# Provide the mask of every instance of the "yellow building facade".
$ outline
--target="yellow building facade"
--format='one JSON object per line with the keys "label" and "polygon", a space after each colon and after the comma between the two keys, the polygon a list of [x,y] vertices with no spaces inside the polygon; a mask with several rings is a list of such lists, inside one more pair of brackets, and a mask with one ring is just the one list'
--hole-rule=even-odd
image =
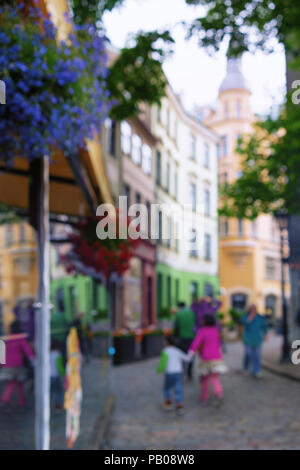
{"label": "yellow building facade", "polygon": [[38,280],[37,257],[37,250],[35,240],[35,234],[32,228],[24,222],[0,225],[0,332],[7,333],[9,325],[14,317],[14,308],[31,302],[36,299]]}
{"label": "yellow building facade", "polygon": [[[280,236],[276,221],[269,215],[262,215],[254,221],[221,218],[219,226],[219,240],[220,282],[223,306],[222,310],[227,313],[230,308],[245,309],[252,303],[256,304],[259,312],[271,315],[274,323],[281,314],[280,255]],[[211,109],[205,118],[205,123],[218,133],[223,138],[219,151],[219,182],[221,186],[226,182],[231,183],[241,176],[241,156],[236,151],[240,137],[253,131],[252,125],[257,119],[252,112],[250,102],[251,92],[242,72],[241,59],[229,59],[227,66],[227,72],[219,90],[217,109]]]}

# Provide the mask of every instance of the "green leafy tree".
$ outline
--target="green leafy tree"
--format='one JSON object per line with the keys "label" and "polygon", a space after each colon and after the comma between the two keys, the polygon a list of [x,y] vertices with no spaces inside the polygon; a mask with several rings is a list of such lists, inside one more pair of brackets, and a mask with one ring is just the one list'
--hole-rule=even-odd
{"label": "green leafy tree", "polygon": [[[285,108],[277,119],[268,117],[264,123],[259,123],[253,135],[245,139],[238,151],[241,155],[242,175],[238,180],[221,188],[222,202],[220,211],[221,215],[255,219],[260,213],[275,212],[282,207],[289,212],[300,214],[299,194],[300,180],[299,152],[300,148],[300,110],[287,96]],[[272,52],[279,41],[284,47],[289,61],[289,67],[300,72],[300,3],[290,0],[185,0],[188,5],[203,5],[206,14],[187,25],[188,37],[197,37],[200,46],[205,48],[211,53],[217,52],[224,41],[228,41],[228,57],[236,57],[247,51],[253,52],[258,49],[267,52]]]}
{"label": "green leafy tree", "polygon": [[222,201],[220,214],[229,217],[247,218],[254,219],[261,213],[275,213],[282,208],[293,214],[300,214],[300,117],[300,109],[289,101],[277,120],[270,117],[265,121],[257,124],[253,134],[244,138],[239,147],[238,151],[241,155],[241,162],[242,176],[233,183],[224,185],[221,189]]}
{"label": "green leafy tree", "polygon": [[300,22],[300,11],[299,4],[293,0],[190,0],[185,0],[188,5],[203,5],[206,11],[203,17],[197,18],[188,25],[189,36],[197,36],[200,46],[207,48],[212,51],[218,51],[223,40],[229,39],[228,56],[237,56],[246,51],[253,51],[258,48],[269,52],[273,50],[275,38],[298,57],[300,52],[298,47],[300,38],[299,26]]}
{"label": "green leafy tree", "polygon": [[[174,41],[169,31],[154,31],[150,32],[139,32],[129,38],[128,45],[120,50],[118,55],[109,67],[109,74],[107,78],[107,88],[110,93],[110,97],[117,103],[112,108],[110,114],[113,119],[120,120],[136,116],[140,113],[142,104],[146,103],[149,105],[160,104],[161,98],[165,95],[166,85],[166,80],[162,68],[162,64],[164,60],[172,51],[171,46]],[[89,22],[95,24],[99,29],[103,29],[102,17],[104,13],[122,5],[125,0],[72,0],[71,5],[73,9],[74,19],[75,24],[81,25]]]}
{"label": "green leafy tree", "polygon": [[120,54],[110,67],[110,71],[107,81],[107,86],[111,96],[117,100],[117,104],[111,109],[111,116],[115,119],[120,120],[135,116],[139,114],[142,103],[146,103],[150,105],[160,102],[161,98],[165,95],[166,81],[162,68],[162,63],[166,56],[171,52],[170,47],[174,41],[168,31],[162,32],[153,31],[146,33],[138,33],[131,41],[133,45],[121,49]]}

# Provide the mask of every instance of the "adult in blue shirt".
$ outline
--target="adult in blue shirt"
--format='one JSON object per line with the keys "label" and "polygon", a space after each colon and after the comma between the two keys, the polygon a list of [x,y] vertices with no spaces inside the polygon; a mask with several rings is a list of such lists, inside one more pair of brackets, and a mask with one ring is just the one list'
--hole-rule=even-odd
{"label": "adult in blue shirt", "polygon": [[256,307],[254,304],[250,306],[249,312],[245,314],[242,318],[242,324],[244,325],[243,340],[245,346],[244,367],[244,371],[247,373],[251,365],[252,372],[255,377],[260,378],[261,376],[261,347],[268,330],[267,322],[264,316],[257,313]]}

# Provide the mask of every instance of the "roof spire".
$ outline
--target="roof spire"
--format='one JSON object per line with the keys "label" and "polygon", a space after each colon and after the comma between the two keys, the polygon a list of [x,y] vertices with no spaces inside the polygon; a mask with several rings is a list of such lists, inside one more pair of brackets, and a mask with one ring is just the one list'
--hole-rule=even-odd
{"label": "roof spire", "polygon": [[220,86],[219,93],[229,90],[233,89],[237,89],[250,90],[247,82],[242,72],[242,59],[240,55],[239,57],[235,58],[229,58],[227,61],[227,70],[226,75]]}

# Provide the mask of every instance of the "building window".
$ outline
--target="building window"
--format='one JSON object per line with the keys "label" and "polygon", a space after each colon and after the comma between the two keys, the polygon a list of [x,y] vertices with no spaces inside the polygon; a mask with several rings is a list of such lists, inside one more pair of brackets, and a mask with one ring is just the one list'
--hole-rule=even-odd
{"label": "building window", "polygon": [[141,202],[141,195],[138,191],[136,194],[136,204],[140,204]]}
{"label": "building window", "polygon": [[142,153],[143,151],[143,156],[142,167],[145,173],[149,175],[152,173],[152,150],[150,146],[144,143]]}
{"label": "building window", "polygon": [[125,184],[124,189],[125,195],[127,198],[127,204],[130,205],[131,199],[131,193],[130,186],[127,184]]}
{"label": "building window", "polygon": [[130,155],[131,149],[131,139],[132,135],[131,126],[125,121],[121,123],[121,148],[123,153],[127,155]]}
{"label": "building window", "polygon": [[236,115],[238,119],[241,118],[241,101],[239,100],[237,101],[236,110]]}
{"label": "building window", "polygon": [[174,128],[174,137],[175,143],[177,143],[178,137],[178,123],[176,118],[175,117]]}
{"label": "building window", "polygon": [[229,222],[227,218],[226,217],[224,224],[224,235],[227,236],[228,236],[229,232]]}
{"label": "building window", "polygon": [[194,135],[192,134],[190,134],[190,158],[194,160],[196,159],[196,139]]}
{"label": "building window", "polygon": [[204,257],[206,261],[212,260],[211,259],[211,235],[209,234],[205,234],[204,241]]}
{"label": "building window", "polygon": [[13,245],[13,225],[8,223],[6,226],[5,238],[6,240],[6,246],[9,247]]}
{"label": "building window", "polygon": [[167,177],[166,186],[167,192],[170,192],[170,164],[168,161],[167,166]]}
{"label": "building window", "polygon": [[113,120],[108,118],[107,120],[106,118],[105,124],[107,135],[107,151],[110,155],[115,156],[116,156],[116,122]]}
{"label": "building window", "polygon": [[168,305],[166,305],[170,308],[172,305],[172,289],[171,280],[171,276],[167,276],[167,301]]}
{"label": "building window", "polygon": [[224,107],[224,114],[226,121],[229,117],[229,106],[228,102],[225,102]]}
{"label": "building window", "polygon": [[141,163],[142,144],[141,138],[138,135],[134,134],[132,141],[132,160],[138,165],[142,164]]}
{"label": "building window", "polygon": [[238,234],[239,236],[243,236],[243,221],[242,219],[238,219]]}
{"label": "building window", "polygon": [[229,232],[229,222],[227,218],[221,218],[220,221],[220,237],[228,236]]}
{"label": "building window", "polygon": [[158,243],[161,244],[162,244],[163,228],[163,222],[162,211],[159,211],[158,214]]}
{"label": "building window", "polygon": [[167,132],[169,136],[170,134],[170,111],[168,107],[167,112],[167,124],[166,122],[167,126]]}
{"label": "building window", "polygon": [[161,121],[161,107],[162,106],[158,105],[157,110],[157,120],[159,124]]}
{"label": "building window", "polygon": [[196,257],[198,256],[197,247],[197,233],[196,229],[193,228],[191,231],[190,241],[191,245],[190,254],[191,257]]}
{"label": "building window", "polygon": [[57,312],[60,314],[64,314],[65,312],[65,302],[64,291],[63,287],[59,287],[56,291],[56,304]]}
{"label": "building window", "polygon": [[20,243],[22,244],[26,242],[26,232],[24,223],[21,223],[20,226]]}
{"label": "building window", "polygon": [[148,238],[151,239],[151,219],[152,221],[151,216],[151,204],[148,200],[146,203],[147,213],[148,232]]}
{"label": "building window", "polygon": [[233,294],[231,297],[231,306],[237,310],[242,311],[246,309],[247,301],[247,296],[244,294],[236,293],[238,294]]}
{"label": "building window", "polygon": [[177,279],[175,281],[175,294],[176,300],[176,304],[177,306],[180,300],[180,281],[181,280]]}
{"label": "building window", "polygon": [[191,282],[190,286],[191,300],[193,302],[197,300],[198,298],[198,283],[196,282]]}
{"label": "building window", "polygon": [[211,284],[207,282],[206,284],[205,282],[204,289],[204,295],[206,296],[213,297],[214,295],[214,290],[212,284]]}
{"label": "building window", "polygon": [[238,170],[236,176],[237,179],[240,179],[243,175],[243,171],[242,170]]}
{"label": "building window", "polygon": [[161,186],[161,154],[158,150],[156,153],[156,184],[159,186]]}
{"label": "building window", "polygon": [[197,203],[197,195],[196,184],[192,182],[190,184],[190,199],[193,211],[196,211]]}
{"label": "building window", "polygon": [[206,216],[210,216],[210,192],[207,188],[204,192],[204,215]]}
{"label": "building window", "polygon": [[265,269],[266,275],[266,279],[273,280],[277,280],[278,276],[278,264],[277,260],[271,257],[266,257],[265,262],[266,271]]}
{"label": "building window", "polygon": [[179,170],[175,169],[174,182],[174,195],[177,200],[178,197],[178,171]]}
{"label": "building window", "polygon": [[204,145],[204,166],[207,168],[209,168],[210,164],[210,159],[209,146],[206,142]]}
{"label": "building window", "polygon": [[157,276],[157,302],[158,312],[160,312],[162,308],[163,304],[162,306],[163,283],[163,278],[162,274],[159,273]]}
{"label": "building window", "polygon": [[221,152],[222,156],[226,156],[228,153],[228,138],[225,134],[225,136],[222,136],[222,150]]}

